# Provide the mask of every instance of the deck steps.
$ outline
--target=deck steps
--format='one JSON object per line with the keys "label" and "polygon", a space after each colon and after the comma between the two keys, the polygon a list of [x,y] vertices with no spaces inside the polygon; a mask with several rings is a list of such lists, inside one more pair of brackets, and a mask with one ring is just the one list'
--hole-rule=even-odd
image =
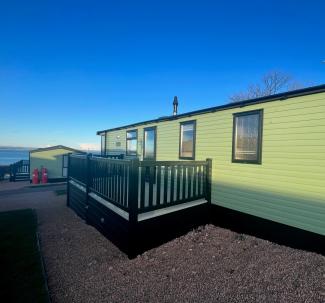
{"label": "deck steps", "polygon": [[10,165],[10,180],[11,182],[22,181],[28,181],[30,178],[29,172],[30,172],[29,164],[29,160],[21,160],[17,162]]}
{"label": "deck steps", "polygon": [[15,181],[27,181],[31,178],[30,177],[29,173],[17,173],[15,177]]}

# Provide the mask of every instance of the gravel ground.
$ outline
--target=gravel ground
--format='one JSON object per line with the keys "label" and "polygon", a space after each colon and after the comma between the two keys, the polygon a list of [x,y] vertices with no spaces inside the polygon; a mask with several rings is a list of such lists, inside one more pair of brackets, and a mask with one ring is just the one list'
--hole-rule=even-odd
{"label": "gravel ground", "polygon": [[42,192],[20,193],[0,197],[0,211],[4,210],[31,207],[36,209],[39,217],[41,245],[47,271],[50,294],[53,302],[296,302],[325,302],[325,257],[321,255],[278,245],[267,241],[240,234],[211,225],[207,225],[154,249],[153,249],[131,261],[105,238],[92,227],[87,225],[65,206],[65,195],[58,196],[49,190]]}

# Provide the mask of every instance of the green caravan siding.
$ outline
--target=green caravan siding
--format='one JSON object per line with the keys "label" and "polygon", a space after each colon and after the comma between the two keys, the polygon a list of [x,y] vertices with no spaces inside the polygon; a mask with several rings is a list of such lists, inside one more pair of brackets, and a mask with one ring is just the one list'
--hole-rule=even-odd
{"label": "green caravan siding", "polygon": [[48,174],[48,179],[64,178],[62,174],[63,160],[63,155],[71,152],[71,150],[60,148],[57,149],[47,150],[41,151],[43,150],[32,152],[30,154],[30,178],[32,179],[33,170],[37,167],[40,172],[41,167],[46,167]]}
{"label": "green caravan siding", "polygon": [[[212,159],[213,170],[212,175],[212,203],[224,207],[317,233],[325,235],[325,92],[288,99],[213,112],[170,121],[164,121],[154,124],[149,124],[138,127],[138,154],[142,157],[142,146],[143,128],[157,125],[157,160],[178,160],[179,142],[179,123],[183,121],[196,120],[196,160]],[[262,164],[254,164],[232,163],[232,147],[233,113],[249,111],[262,108],[264,112],[262,147]],[[113,151],[116,136],[120,136],[122,146],[125,151],[125,135],[126,129],[108,132],[108,148]]]}

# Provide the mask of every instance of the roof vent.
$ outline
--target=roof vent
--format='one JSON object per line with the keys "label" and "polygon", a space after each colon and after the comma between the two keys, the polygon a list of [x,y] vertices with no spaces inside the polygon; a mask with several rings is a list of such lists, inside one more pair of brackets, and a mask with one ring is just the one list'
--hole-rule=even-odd
{"label": "roof vent", "polygon": [[177,115],[178,111],[178,100],[177,96],[175,96],[173,102],[173,114],[174,116]]}

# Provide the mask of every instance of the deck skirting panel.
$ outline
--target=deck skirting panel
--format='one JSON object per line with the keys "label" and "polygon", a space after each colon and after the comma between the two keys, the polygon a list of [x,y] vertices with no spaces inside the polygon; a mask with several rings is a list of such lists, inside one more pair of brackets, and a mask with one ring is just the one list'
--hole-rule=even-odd
{"label": "deck skirting panel", "polygon": [[87,201],[86,192],[77,184],[75,184],[70,181],[68,185],[69,187],[69,192],[68,203],[69,207],[73,209],[76,213],[78,215],[83,219],[86,219],[86,209]]}

